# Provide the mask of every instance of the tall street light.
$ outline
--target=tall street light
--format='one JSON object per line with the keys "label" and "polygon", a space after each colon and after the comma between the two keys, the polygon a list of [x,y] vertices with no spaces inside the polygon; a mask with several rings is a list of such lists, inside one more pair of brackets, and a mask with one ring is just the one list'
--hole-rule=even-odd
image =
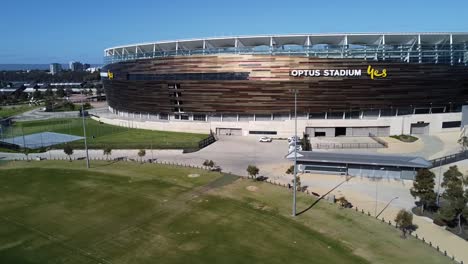
{"label": "tall street light", "polygon": [[294,169],[293,188],[293,199],[292,216],[295,217],[296,215],[296,191],[297,165],[297,94],[298,90],[296,89],[291,89],[292,92],[294,92],[294,106],[295,126],[294,145]]}
{"label": "tall street light", "polygon": [[89,157],[87,143],[86,132],[85,117],[84,106],[84,102],[82,99],[82,107],[81,111],[83,127],[84,142],[85,146],[86,158],[86,166],[89,170],[90,166]]}

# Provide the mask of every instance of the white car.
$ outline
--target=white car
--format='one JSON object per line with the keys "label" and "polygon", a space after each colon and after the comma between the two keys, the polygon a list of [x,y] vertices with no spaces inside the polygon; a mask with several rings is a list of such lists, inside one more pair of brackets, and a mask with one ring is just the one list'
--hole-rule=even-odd
{"label": "white car", "polygon": [[259,142],[272,142],[272,138],[270,137],[261,137],[259,140]]}

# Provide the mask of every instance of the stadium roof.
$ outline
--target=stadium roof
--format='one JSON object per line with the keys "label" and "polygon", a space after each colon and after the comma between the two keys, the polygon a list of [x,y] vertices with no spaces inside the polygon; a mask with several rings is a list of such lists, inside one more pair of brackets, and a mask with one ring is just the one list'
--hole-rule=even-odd
{"label": "stadium roof", "polygon": [[[329,163],[351,164],[355,164],[377,166],[393,166],[400,167],[423,168],[428,168],[433,164],[421,157],[397,155],[387,155],[372,153],[373,154],[351,153],[323,152],[315,151],[299,151],[297,154],[297,160],[299,161]],[[294,159],[294,151],[287,156],[288,159]]]}
{"label": "stadium roof", "polygon": [[228,48],[247,47],[270,46],[276,47],[286,45],[294,45],[307,46],[319,44],[338,45],[406,45],[419,44],[423,45],[464,44],[468,43],[468,33],[464,32],[442,32],[428,33],[423,32],[419,33],[341,33],[319,34],[297,34],[275,35],[262,35],[242,36],[220,37],[151,42],[141,43],[111,47],[105,50],[105,56],[113,55],[122,53],[132,54],[159,51],[188,50],[198,50],[214,48]]}

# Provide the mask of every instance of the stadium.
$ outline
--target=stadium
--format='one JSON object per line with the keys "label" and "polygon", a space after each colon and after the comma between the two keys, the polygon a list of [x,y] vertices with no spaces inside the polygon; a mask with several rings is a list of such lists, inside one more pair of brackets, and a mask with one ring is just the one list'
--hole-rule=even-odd
{"label": "stadium", "polygon": [[134,127],[175,131],[198,132],[213,132],[224,135],[270,135],[287,136],[292,134],[294,129],[295,103],[297,107],[298,131],[314,136],[366,136],[370,133],[379,136],[402,134],[427,134],[459,130],[462,122],[462,107],[468,99],[468,33],[389,33],[351,34],[302,34],[225,37],[155,42],[120,46],[104,49],[105,66],[101,72],[110,110],[115,117],[105,121],[118,124],[124,120],[131,121]]}

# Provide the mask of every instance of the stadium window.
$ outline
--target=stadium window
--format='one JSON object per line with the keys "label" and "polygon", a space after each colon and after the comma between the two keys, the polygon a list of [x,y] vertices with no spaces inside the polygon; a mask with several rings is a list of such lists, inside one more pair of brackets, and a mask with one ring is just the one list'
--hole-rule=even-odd
{"label": "stadium window", "polygon": [[180,115],[180,119],[183,120],[189,120],[189,116],[187,115]]}
{"label": "stadium window", "polygon": [[430,112],[430,108],[415,108],[414,113],[415,114],[429,114]]}
{"label": "stadium window", "polygon": [[448,122],[443,122],[442,124],[442,128],[460,128],[461,126],[461,121],[446,121]]}
{"label": "stadium window", "polygon": [[160,114],[159,115],[159,119],[162,120],[168,120],[168,114],[162,113]]}
{"label": "stadium window", "polygon": [[249,131],[249,134],[258,135],[277,135],[277,131]]}
{"label": "stadium window", "polygon": [[194,114],[193,116],[193,120],[196,121],[206,121],[206,115],[204,114]]}

